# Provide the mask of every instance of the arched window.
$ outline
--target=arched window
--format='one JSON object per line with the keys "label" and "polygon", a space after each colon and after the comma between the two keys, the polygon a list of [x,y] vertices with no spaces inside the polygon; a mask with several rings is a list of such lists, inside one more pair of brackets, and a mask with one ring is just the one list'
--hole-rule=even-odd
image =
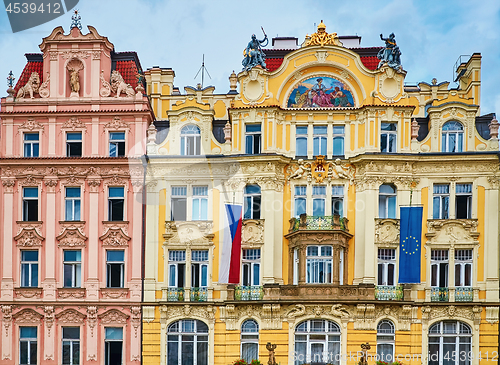
{"label": "arched window", "polygon": [[208,365],[208,326],[201,321],[190,319],[183,319],[170,324],[167,331],[167,364],[198,365]]}
{"label": "arched window", "polygon": [[471,351],[472,332],[470,326],[465,323],[458,321],[444,321],[433,324],[429,329],[428,334],[429,338],[428,345],[428,365],[470,365],[472,357],[470,353]]}
{"label": "arched window", "polygon": [[258,358],[259,327],[257,321],[250,319],[243,322],[241,328],[241,358],[246,360],[246,362],[250,364],[253,359],[257,360]]}
{"label": "arched window", "polygon": [[456,121],[451,121],[444,124],[442,128],[442,152],[463,152],[463,129],[464,129],[462,124]]}
{"label": "arched window", "polygon": [[315,319],[308,320],[297,325],[295,329],[295,365],[310,363],[340,364],[340,343],[341,337],[340,332],[340,328],[335,322],[324,320]]}
{"label": "arched window", "polygon": [[261,203],[261,188],[257,185],[247,185],[244,190],[244,219],[260,219]]}
{"label": "arched window", "polygon": [[387,363],[391,363],[396,360],[394,360],[394,353],[395,333],[394,324],[389,320],[382,320],[377,327],[377,354],[380,360]]}
{"label": "arched window", "polygon": [[181,155],[192,156],[201,154],[201,135],[200,130],[197,126],[193,125],[188,125],[183,127],[181,131]]}
{"label": "arched window", "polygon": [[393,185],[387,184],[382,184],[379,189],[379,218],[391,218],[396,219],[396,189]]}

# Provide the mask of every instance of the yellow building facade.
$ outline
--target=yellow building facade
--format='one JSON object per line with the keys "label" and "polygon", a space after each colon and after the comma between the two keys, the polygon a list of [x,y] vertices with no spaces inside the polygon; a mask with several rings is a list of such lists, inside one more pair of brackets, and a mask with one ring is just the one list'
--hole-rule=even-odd
{"label": "yellow building facade", "polygon": [[[375,56],[381,48],[360,48],[360,37],[339,37],[334,33],[327,34],[323,24],[299,46],[296,38],[274,38],[274,48],[266,50],[268,70],[258,66],[230,76],[230,92],[216,95],[213,87],[185,87],[183,95],[174,86],[174,70],[156,67],[146,71],[147,89],[157,120],[148,130],[147,198],[143,319],[143,360],[145,364],[231,364],[238,359],[268,361],[267,343],[276,344],[276,361],[282,364],[358,364],[360,345],[369,342],[368,362],[374,365],[377,354],[389,363],[398,359],[404,364],[442,364],[454,350],[466,357],[464,364],[491,364],[498,351],[499,256],[499,186],[498,137],[494,116],[480,114],[481,55],[475,54],[460,64],[456,71],[458,87],[450,88],[449,82],[405,85],[406,70],[379,61]],[[400,206],[423,206],[420,259],[420,284],[399,284],[400,272],[412,269],[400,266]],[[240,283],[219,283],[226,214],[225,204],[242,204]]]}

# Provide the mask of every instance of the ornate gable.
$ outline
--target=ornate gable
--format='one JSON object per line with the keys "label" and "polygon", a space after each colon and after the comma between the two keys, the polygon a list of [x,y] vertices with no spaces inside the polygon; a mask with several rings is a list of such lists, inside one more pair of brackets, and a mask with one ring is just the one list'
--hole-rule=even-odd
{"label": "ornate gable", "polygon": [[118,310],[114,309],[111,309],[98,316],[101,321],[101,324],[126,324],[128,319],[130,316],[127,315]]}
{"label": "ornate gable", "polygon": [[58,247],[84,247],[86,246],[85,242],[88,238],[84,235],[83,230],[85,222],[62,222],[59,222],[61,225],[61,232],[56,238],[59,242]]}
{"label": "ornate gable", "polygon": [[167,244],[199,245],[210,245],[214,243],[212,241],[214,237],[212,231],[212,222],[183,222],[179,223],[173,222],[165,222],[165,233],[163,236]]}
{"label": "ornate gable", "polygon": [[19,229],[18,234],[14,238],[17,242],[17,246],[26,247],[35,247],[42,246],[42,242],[45,238],[41,234],[41,230],[42,224],[37,222],[24,222],[18,221]]}
{"label": "ornate gable", "polygon": [[426,235],[428,244],[479,244],[478,238],[480,233],[477,230],[478,221],[474,219],[460,220],[431,220],[427,222],[428,232]]}
{"label": "ornate gable", "polygon": [[98,238],[103,242],[103,246],[114,246],[112,247],[121,246],[128,246],[128,242],[132,239],[128,236],[127,227],[129,222],[105,222],[105,230],[103,235]]}
{"label": "ornate gable", "polygon": [[24,323],[31,324],[38,323],[42,320],[43,316],[39,313],[35,311],[32,309],[27,308],[18,312],[12,316],[14,319],[16,323]]}
{"label": "ornate gable", "polygon": [[63,311],[56,315],[56,317],[59,323],[66,324],[70,323],[71,324],[83,324],[85,317],[86,319],[86,315],[83,314],[74,309],[69,308]]}

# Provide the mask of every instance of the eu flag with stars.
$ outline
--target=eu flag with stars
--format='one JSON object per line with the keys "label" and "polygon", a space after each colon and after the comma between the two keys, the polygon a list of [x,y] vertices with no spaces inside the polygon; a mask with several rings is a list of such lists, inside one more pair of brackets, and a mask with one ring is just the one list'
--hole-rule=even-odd
{"label": "eu flag with stars", "polygon": [[420,283],[421,259],[421,246],[423,207],[400,207],[400,249],[399,272],[399,283]]}

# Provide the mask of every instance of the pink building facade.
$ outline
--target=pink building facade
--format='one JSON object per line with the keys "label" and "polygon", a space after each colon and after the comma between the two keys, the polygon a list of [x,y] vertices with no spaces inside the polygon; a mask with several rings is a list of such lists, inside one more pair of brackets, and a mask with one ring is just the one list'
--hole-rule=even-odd
{"label": "pink building facade", "polygon": [[41,42],[39,54],[27,54],[28,62],[15,87],[8,90],[9,96],[1,99],[0,162],[0,273],[1,281],[0,300],[2,320],[0,364],[138,364],[141,359],[142,228],[143,216],[142,203],[143,169],[139,156],[143,155],[147,129],[154,118],[139,75],[142,70],[135,52],[115,53],[113,44],[89,25],[89,32],[85,35],[75,26],[66,35],[60,26]]}

